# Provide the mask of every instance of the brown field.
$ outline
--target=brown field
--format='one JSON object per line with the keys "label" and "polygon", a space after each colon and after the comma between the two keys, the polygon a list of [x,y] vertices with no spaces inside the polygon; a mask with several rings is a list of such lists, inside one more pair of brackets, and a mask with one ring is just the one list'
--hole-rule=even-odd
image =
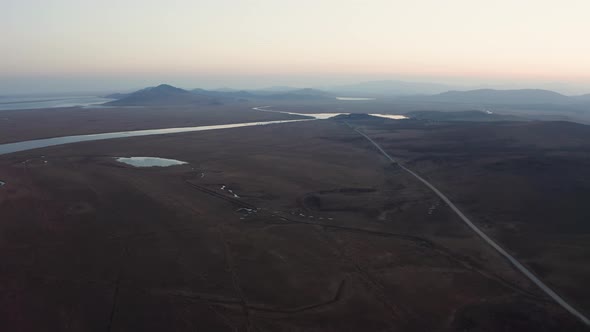
{"label": "brown field", "polygon": [[[0,156],[0,178],[8,183],[0,189],[0,281],[0,326],[9,331],[472,331],[569,331],[584,330],[576,320],[553,303],[477,237],[431,191],[377,153],[368,142],[341,122],[329,120],[74,144]],[[523,137],[509,124],[480,127],[471,124],[430,127],[420,123],[383,121],[355,122],[413,169],[432,179],[477,221],[567,297],[583,308],[590,307],[583,283],[588,255],[584,210],[578,205],[585,199],[570,192],[573,184],[583,193],[585,182],[580,182],[584,152],[562,152],[570,140],[538,139],[531,127]],[[115,162],[113,156],[154,156],[188,161],[189,165],[139,169]],[[563,181],[542,181],[544,173],[557,170],[539,160],[535,171],[528,170],[536,155],[566,159]],[[183,117],[162,124],[156,110],[151,121],[132,125],[109,121],[108,131],[150,128],[153,124],[176,127]],[[4,141],[55,135],[61,122],[55,119],[46,131],[3,135]],[[67,134],[88,133],[108,126],[80,125]],[[196,115],[191,125],[208,124]],[[280,115],[255,113],[277,119]]]}
{"label": "brown field", "polygon": [[415,122],[409,122],[403,125],[381,122],[367,124],[364,129],[393,155],[403,160],[407,166],[421,174],[446,193],[489,234],[508,248],[535,272],[567,298],[582,309],[590,310],[590,295],[584,282],[590,278],[590,269],[587,264],[590,257],[590,217],[587,203],[590,198],[590,142],[590,127],[583,125],[565,122],[556,122],[443,124],[431,125]]}

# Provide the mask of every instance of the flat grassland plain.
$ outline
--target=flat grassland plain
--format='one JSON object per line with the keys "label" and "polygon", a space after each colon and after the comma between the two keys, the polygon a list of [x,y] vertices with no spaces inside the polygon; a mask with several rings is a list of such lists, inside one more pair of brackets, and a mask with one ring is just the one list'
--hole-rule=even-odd
{"label": "flat grassland plain", "polygon": [[[583,326],[545,296],[478,237],[424,185],[382,157],[368,141],[339,120],[317,121],[80,143],[9,154],[0,157],[0,210],[0,326],[9,331],[508,331],[583,331]],[[583,206],[590,191],[587,150],[590,134],[588,127],[569,123],[435,123],[409,120],[361,119],[348,122],[371,136],[391,154],[434,183],[482,227],[582,311],[590,309],[590,299],[585,282],[589,278],[588,213]],[[208,115],[207,123],[188,109],[184,115],[154,113],[151,121],[139,125],[132,117],[127,125],[105,117],[101,126],[82,120],[66,134],[74,134],[162,127],[214,124],[233,113],[237,122],[287,119],[291,116],[246,110]],[[189,164],[164,168],[136,168],[115,162],[115,157],[148,156],[177,159]],[[56,136],[64,122],[56,121],[38,130],[2,132],[1,142]],[[185,120],[190,112],[193,124]]]}

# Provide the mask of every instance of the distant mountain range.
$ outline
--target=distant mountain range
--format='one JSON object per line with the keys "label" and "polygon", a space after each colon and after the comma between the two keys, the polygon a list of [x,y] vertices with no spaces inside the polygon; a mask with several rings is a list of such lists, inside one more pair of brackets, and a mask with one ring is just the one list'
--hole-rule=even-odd
{"label": "distant mountain range", "polygon": [[[370,81],[353,84],[325,87],[321,89],[337,94],[346,94],[356,97],[362,96],[367,97],[393,97],[419,95],[434,95],[454,91],[461,91],[465,92],[470,91],[519,91],[523,92],[535,90],[546,91],[551,92],[556,89],[565,89],[568,85],[558,84],[544,84],[536,89],[518,88],[502,88],[487,86],[475,86],[455,85],[425,82],[414,82],[395,80],[383,80],[379,81]],[[585,95],[587,99],[589,95]]]}
{"label": "distant mountain range", "polygon": [[[261,95],[268,99],[275,100],[314,100],[331,99],[335,99],[336,96],[328,92],[316,89],[304,88],[305,89],[300,89],[283,92],[279,93],[265,94]],[[257,96],[261,96],[260,94]]]}
{"label": "distant mountain range", "polygon": [[386,96],[391,97],[409,95],[428,95],[440,93],[458,88],[456,87],[448,85],[433,83],[410,82],[394,80],[384,80],[382,81],[371,81],[354,84],[328,87],[326,90],[331,92],[345,95],[360,96]]}
{"label": "distant mountain range", "polygon": [[287,86],[273,86],[269,87],[255,90],[259,93],[272,93],[287,92],[296,90],[300,90],[300,88],[293,87]]}
{"label": "distant mountain range", "polygon": [[104,97],[118,99],[108,103],[106,105],[123,106],[173,105],[204,104],[211,104],[220,103],[216,99],[210,96],[205,96],[182,89],[171,86],[172,85],[163,84],[156,87],[150,87],[127,94],[113,94]]}
{"label": "distant mountain range", "polygon": [[330,93],[319,90],[311,89],[299,89],[283,91],[282,89],[275,92],[261,91],[250,91],[226,89],[210,90],[201,89],[185,90],[167,84],[163,84],[158,86],[145,88],[128,94],[117,93],[105,96],[105,98],[117,99],[106,104],[114,106],[182,105],[201,104],[220,104],[230,102],[236,102],[254,99],[257,100],[309,100],[336,99]]}
{"label": "distant mountain range", "polygon": [[[107,103],[109,105],[124,106],[137,105],[141,106],[152,105],[163,105],[218,104],[250,100],[283,101],[302,101],[335,100],[337,96],[349,96],[358,97],[371,95],[367,93],[354,90],[355,86],[366,92],[369,87],[402,86],[399,81],[383,81],[381,82],[370,82],[347,86],[350,91],[346,93],[307,88],[301,89],[282,87],[258,90],[242,90],[226,89],[209,90],[201,89],[185,90],[165,84],[154,87],[145,88],[132,93],[124,94],[119,93],[105,96],[117,100]],[[533,89],[507,90],[480,89],[464,91],[448,91],[435,94],[392,97],[392,102],[396,101],[408,104],[431,103],[458,104],[483,106],[508,105],[515,106],[548,105],[585,105],[590,103],[590,94],[570,97],[549,90]],[[442,85],[431,85],[421,85],[422,87],[428,86],[432,89],[443,89]],[[409,89],[411,85],[405,85]]]}
{"label": "distant mountain range", "polygon": [[576,97],[570,97],[548,90],[532,89],[510,90],[478,89],[480,90],[460,91],[450,91],[430,96],[410,97],[403,98],[406,100],[417,100],[434,102],[457,103],[487,104],[492,105],[520,105],[543,104],[566,104],[576,102]]}

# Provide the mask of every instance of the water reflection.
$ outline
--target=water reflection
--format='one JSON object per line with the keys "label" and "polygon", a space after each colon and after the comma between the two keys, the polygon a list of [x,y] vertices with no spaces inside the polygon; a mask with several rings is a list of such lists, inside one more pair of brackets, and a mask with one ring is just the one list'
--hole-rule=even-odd
{"label": "water reflection", "polygon": [[120,157],[115,159],[118,160],[116,161],[137,167],[166,167],[170,166],[187,164],[187,162],[172,159],[168,159],[155,157]]}
{"label": "water reflection", "polygon": [[122,132],[118,132],[97,134],[69,136],[35,140],[25,141],[14,143],[0,144],[0,155],[39,148],[54,146],[79,142],[103,140],[109,139],[131,137],[168,134],[223,129],[274,124],[314,120],[312,119],[302,119],[300,120],[280,120],[276,121],[256,122],[231,124],[191,127],[170,128],[160,129],[142,130]]}
{"label": "water reflection", "polygon": [[397,120],[408,119],[410,119],[406,116],[402,115],[384,114],[368,114],[372,116],[385,118]]}

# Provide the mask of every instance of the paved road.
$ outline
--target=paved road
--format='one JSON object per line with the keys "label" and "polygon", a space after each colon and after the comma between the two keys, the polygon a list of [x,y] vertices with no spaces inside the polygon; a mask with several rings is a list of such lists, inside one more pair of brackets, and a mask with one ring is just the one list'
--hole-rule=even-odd
{"label": "paved road", "polygon": [[441,199],[460,217],[462,221],[485,241],[504,257],[515,267],[550,297],[554,300],[566,310],[581,320],[585,325],[590,326],[590,320],[583,314],[577,310],[556,293],[529,270],[497,243],[488,236],[472,222],[469,218],[464,215],[454,203],[445,195],[429,182],[394,159],[373,140],[369,136],[347,123],[350,127],[369,141],[386,157],[393,163],[397,165],[423,183],[437,195]]}

